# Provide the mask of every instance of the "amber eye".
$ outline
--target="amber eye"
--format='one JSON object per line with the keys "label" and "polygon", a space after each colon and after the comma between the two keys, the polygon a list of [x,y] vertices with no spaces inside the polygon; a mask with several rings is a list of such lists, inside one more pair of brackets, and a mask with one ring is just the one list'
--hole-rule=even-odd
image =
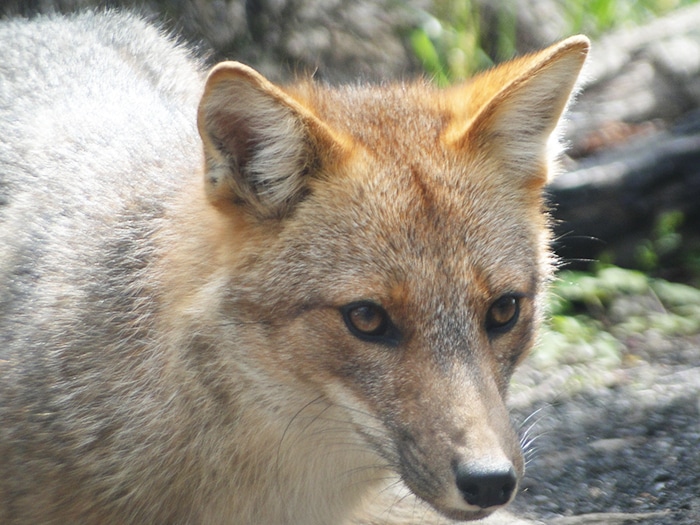
{"label": "amber eye", "polygon": [[361,301],[344,306],[341,310],[346,325],[352,334],[361,339],[374,342],[383,342],[393,344],[398,343],[398,333],[385,310],[380,306],[374,303],[367,301]]}
{"label": "amber eye", "polygon": [[512,294],[507,294],[497,299],[491,306],[488,311],[486,319],[486,330],[491,334],[499,334],[507,332],[514,326],[518,319],[520,308],[520,298]]}
{"label": "amber eye", "polygon": [[360,305],[348,310],[348,320],[357,331],[367,335],[375,335],[382,332],[386,322],[386,315],[380,308],[374,305]]}

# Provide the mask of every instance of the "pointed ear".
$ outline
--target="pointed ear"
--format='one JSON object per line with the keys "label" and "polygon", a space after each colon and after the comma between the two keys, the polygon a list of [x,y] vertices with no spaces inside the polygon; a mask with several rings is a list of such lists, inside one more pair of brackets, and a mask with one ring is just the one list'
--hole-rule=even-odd
{"label": "pointed ear", "polygon": [[505,63],[477,77],[468,86],[468,100],[461,105],[467,118],[472,117],[466,124],[457,122],[448,132],[447,140],[459,149],[484,152],[492,158],[500,159],[508,173],[522,173],[528,178],[523,182],[541,186],[547,182],[550,164],[559,152],[551,146],[558,146],[555,130],[570,98],[589,48],[589,40],[583,36],[574,36],[532,55]]}
{"label": "pointed ear", "polygon": [[310,111],[254,70],[238,62],[222,62],[214,67],[208,76],[198,112],[198,126],[205,152],[206,190],[210,201],[217,205],[235,204],[243,207],[259,219],[284,217],[308,192],[308,178],[319,172],[331,159],[340,155],[342,148],[332,131]]}

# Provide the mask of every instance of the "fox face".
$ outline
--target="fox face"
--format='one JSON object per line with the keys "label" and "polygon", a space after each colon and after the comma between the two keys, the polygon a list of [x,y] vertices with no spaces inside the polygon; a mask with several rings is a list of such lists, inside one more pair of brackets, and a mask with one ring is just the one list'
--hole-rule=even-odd
{"label": "fox face", "polygon": [[[221,63],[210,73],[199,110],[199,130],[204,144],[206,196],[222,232],[211,272],[226,285],[218,295],[211,325],[221,354],[231,347],[230,359],[269,388],[264,397],[269,408],[295,398],[294,408],[283,424],[285,436],[298,421],[300,435],[314,435],[314,443],[333,443],[348,450],[347,485],[377,482],[385,471],[397,474],[413,492],[449,518],[465,520],[481,518],[512,500],[524,469],[518,438],[511,428],[505,404],[509,378],[532,345],[542,312],[541,295],[552,271],[542,193],[550,173],[552,135],[569,98],[589,45],[583,37],[574,37],[541,52],[498,67],[461,86],[441,91],[422,83],[375,87],[329,88],[306,82],[280,89],[239,63]],[[294,446],[288,437],[279,450]]]}

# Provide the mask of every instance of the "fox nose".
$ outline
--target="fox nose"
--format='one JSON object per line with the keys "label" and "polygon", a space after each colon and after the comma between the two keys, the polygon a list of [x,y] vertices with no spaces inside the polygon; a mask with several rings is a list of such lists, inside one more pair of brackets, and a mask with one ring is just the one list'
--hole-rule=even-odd
{"label": "fox nose", "polygon": [[490,507],[504,505],[510,500],[517,485],[517,477],[512,465],[508,464],[501,466],[478,467],[467,464],[460,464],[455,467],[456,483],[465,501],[469,504],[485,509]]}

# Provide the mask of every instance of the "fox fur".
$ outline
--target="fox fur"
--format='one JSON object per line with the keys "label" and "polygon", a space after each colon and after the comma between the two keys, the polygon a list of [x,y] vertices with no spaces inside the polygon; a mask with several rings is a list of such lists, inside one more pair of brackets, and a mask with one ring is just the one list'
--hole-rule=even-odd
{"label": "fox fur", "polygon": [[[365,505],[397,482],[445,517],[466,521],[484,517],[513,499],[524,467],[520,447],[505,407],[508,380],[533,343],[542,311],[541,297],[553,268],[542,191],[551,174],[554,137],[589,46],[579,35],[442,91],[423,80],[377,86],[328,87],[308,80],[278,87],[242,63],[223,62],[209,71],[186,49],[134,15],[109,12],[3,21],[0,25],[0,356],[0,524],[143,524],[330,525],[369,519]],[[396,497],[376,520],[390,524]]]}

